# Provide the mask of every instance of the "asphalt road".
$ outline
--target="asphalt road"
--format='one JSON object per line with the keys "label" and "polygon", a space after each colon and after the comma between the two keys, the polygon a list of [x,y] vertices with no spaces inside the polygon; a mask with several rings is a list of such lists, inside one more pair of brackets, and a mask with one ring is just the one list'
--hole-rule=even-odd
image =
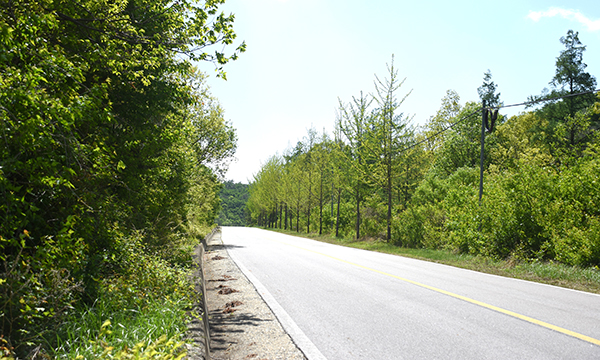
{"label": "asphalt road", "polygon": [[232,258],[251,280],[295,341],[310,359],[588,359],[600,359],[600,296],[541,284],[489,275],[428,262],[333,245],[252,228],[235,228],[223,227],[222,239]]}

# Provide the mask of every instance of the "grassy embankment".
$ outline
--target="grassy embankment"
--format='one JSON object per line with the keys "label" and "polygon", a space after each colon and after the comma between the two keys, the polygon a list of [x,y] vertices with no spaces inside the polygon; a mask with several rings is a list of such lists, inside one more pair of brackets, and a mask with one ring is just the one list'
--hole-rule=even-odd
{"label": "grassy embankment", "polygon": [[365,239],[358,240],[348,239],[337,239],[328,235],[319,235],[315,233],[307,234],[288,230],[268,229],[278,232],[312,239],[333,244],[424,260],[496,275],[515,278],[600,294],[600,268],[584,268],[569,266],[552,262],[529,262],[512,258],[503,260],[494,259],[486,257],[466,254],[459,254],[443,250],[418,249],[399,247],[379,240]]}
{"label": "grassy embankment", "polygon": [[53,357],[73,359],[180,359],[186,356],[185,337],[188,322],[194,314],[193,305],[197,298],[192,278],[193,262],[191,254],[198,241],[189,240],[172,249],[172,253],[167,262],[164,257],[141,250],[140,243],[132,243],[122,254],[124,258],[120,261],[121,274],[100,280],[98,297],[91,307],[78,306],[54,334],[58,339],[47,341]]}

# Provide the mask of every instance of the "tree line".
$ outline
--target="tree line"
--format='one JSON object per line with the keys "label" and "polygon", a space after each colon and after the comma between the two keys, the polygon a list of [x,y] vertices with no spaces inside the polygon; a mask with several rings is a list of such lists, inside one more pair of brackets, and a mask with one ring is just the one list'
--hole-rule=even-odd
{"label": "tree line", "polygon": [[[556,73],[541,94],[530,96],[526,110],[509,118],[497,112],[504,106],[489,69],[484,75],[483,83],[478,89],[480,101],[461,104],[459,94],[448,89],[437,112],[424,126],[413,126],[411,117],[400,110],[411,91],[400,92],[404,81],[399,76],[392,57],[385,79],[376,78],[373,93],[362,93],[346,101],[340,100],[333,134],[309,129],[307,135],[293,147],[267,160],[251,182],[248,206],[254,225],[358,239],[365,238],[381,239],[400,246],[448,250],[493,257],[543,261],[559,261],[570,265],[598,266],[600,261],[600,189],[596,184],[600,181],[599,138],[600,103],[596,93],[596,78],[585,71],[583,56],[586,47],[579,41],[578,33],[571,30],[560,40],[564,47],[556,60]],[[484,182],[483,198],[479,199],[480,163]]]}
{"label": "tree line", "polygon": [[[193,65],[199,61],[212,62],[220,77],[226,77],[222,67],[246,49],[243,43],[228,53],[223,51],[237,38],[233,28],[234,16],[217,12],[222,0],[206,2],[149,0],[110,1],[82,0],[5,0],[0,2],[0,271],[0,346],[3,354],[24,357],[34,349],[39,354],[51,354],[68,336],[65,323],[81,320],[81,315],[110,308],[115,312],[133,311],[141,314],[151,303],[186,292],[185,268],[191,266],[190,247],[210,229],[218,213],[220,180],[236,148],[236,133],[230,124],[224,120],[222,108],[206,87],[206,76]],[[221,50],[211,52],[210,47],[219,43]],[[92,340],[100,330],[100,323],[92,332]],[[99,314],[102,322],[113,315]],[[81,338],[81,347],[89,341]]]}
{"label": "tree line", "polygon": [[248,184],[239,183],[235,183],[232,181],[225,181],[219,195],[221,203],[220,211],[216,221],[219,226],[246,226],[247,224],[248,216],[246,204],[249,196],[248,188]]}

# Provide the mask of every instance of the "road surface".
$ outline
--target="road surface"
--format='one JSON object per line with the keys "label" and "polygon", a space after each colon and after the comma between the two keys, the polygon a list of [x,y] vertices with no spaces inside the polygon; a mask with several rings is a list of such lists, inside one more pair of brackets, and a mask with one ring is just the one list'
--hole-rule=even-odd
{"label": "road surface", "polygon": [[408,258],[343,247],[258,229],[223,227],[222,239],[232,258],[251,280],[295,341],[310,359],[600,359],[600,295],[496,276]]}

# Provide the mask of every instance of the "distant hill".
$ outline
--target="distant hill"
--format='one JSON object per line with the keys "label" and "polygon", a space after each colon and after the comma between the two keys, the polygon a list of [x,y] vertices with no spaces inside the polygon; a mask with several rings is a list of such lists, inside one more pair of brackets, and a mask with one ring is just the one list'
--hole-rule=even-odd
{"label": "distant hill", "polygon": [[221,210],[216,221],[219,226],[247,226],[247,216],[246,203],[249,197],[248,186],[250,185],[239,183],[235,183],[232,181],[228,181],[224,183],[219,195],[221,200]]}

